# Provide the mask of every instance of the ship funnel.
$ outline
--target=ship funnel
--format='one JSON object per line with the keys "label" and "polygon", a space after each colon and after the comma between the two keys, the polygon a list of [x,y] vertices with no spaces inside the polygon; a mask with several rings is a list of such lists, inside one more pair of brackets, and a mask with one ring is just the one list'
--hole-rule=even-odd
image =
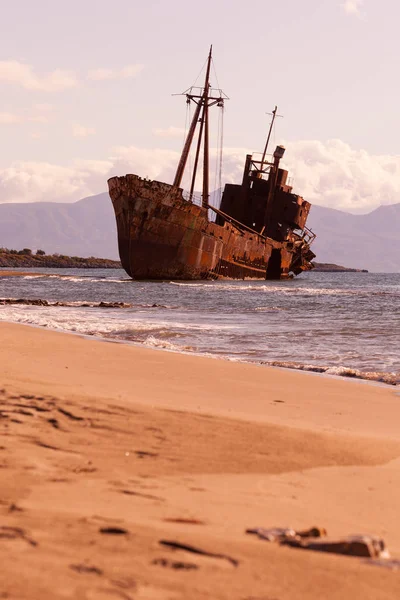
{"label": "ship funnel", "polygon": [[279,161],[283,156],[285,152],[285,148],[282,146],[278,145],[275,150],[274,153],[274,159]]}

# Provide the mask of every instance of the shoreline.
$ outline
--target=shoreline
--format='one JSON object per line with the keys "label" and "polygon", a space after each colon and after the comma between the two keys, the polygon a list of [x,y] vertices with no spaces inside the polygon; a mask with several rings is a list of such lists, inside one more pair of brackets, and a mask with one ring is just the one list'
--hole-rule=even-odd
{"label": "shoreline", "polygon": [[[52,339],[57,341],[57,346],[79,346],[79,352],[88,349],[80,344],[94,347],[104,361],[104,355],[109,356],[109,347],[114,347],[119,357],[123,358],[125,369],[128,353],[140,358],[146,366],[151,359],[163,366],[163,374],[169,364],[184,364],[195,365],[197,372],[202,364],[213,372],[215,379],[219,379],[219,371],[224,373],[226,369],[233,371],[237,370],[242,372],[241,381],[245,375],[249,378],[249,384],[252,389],[256,385],[255,381],[264,383],[269,378],[274,380],[274,388],[283,384],[285,389],[295,385],[297,390],[302,389],[300,396],[304,396],[305,391],[309,386],[321,389],[326,385],[335,396],[352,391],[361,393],[374,392],[395,397],[399,394],[397,387],[374,381],[346,377],[316,372],[312,372],[258,363],[230,360],[217,356],[208,356],[186,352],[186,353],[162,348],[145,346],[139,343],[121,341],[117,339],[97,337],[74,332],[56,330],[36,325],[0,321],[0,331],[7,331],[7,338],[13,332],[18,337],[32,337],[38,345],[45,342],[49,352],[53,352]],[[200,378],[199,382],[202,388],[206,387],[206,382]],[[223,415],[232,417],[232,409]],[[111,375],[109,371],[106,377],[109,384]],[[221,384],[218,380],[218,387],[221,392]],[[192,401],[190,411],[196,403]],[[105,376],[100,371],[98,377]],[[27,334],[32,330],[33,336]],[[98,391],[103,395],[103,389]],[[228,388],[232,391],[231,383]],[[61,374],[65,374],[62,367]],[[306,385],[307,379],[311,382]],[[241,419],[244,413],[240,412]],[[118,365],[114,365],[118,371]],[[0,376],[2,371],[0,366]],[[152,405],[157,406],[157,402]],[[224,394],[226,398],[226,389]]]}
{"label": "shoreline", "polygon": [[[169,348],[146,345],[142,342],[136,342],[117,338],[105,337],[60,329],[29,323],[20,323],[13,321],[0,321],[0,323],[6,323],[19,325],[36,328],[46,331],[50,331],[79,336],[85,339],[114,343],[152,350],[162,351],[179,355],[191,356],[215,360],[220,360],[233,363],[255,365],[262,367],[273,368],[324,377],[342,380],[356,381],[385,387],[390,386],[396,388],[400,386],[400,382],[399,375],[393,372],[363,372],[358,369],[341,365],[340,367],[293,363],[293,366],[288,366],[286,361],[270,361],[256,360],[252,361],[243,359],[232,358],[227,355],[215,355],[178,350]],[[337,369],[344,371],[341,373],[330,373],[326,371]],[[105,309],[110,308],[105,305]],[[94,306],[95,309],[100,306]],[[278,364],[281,362],[285,364]]]}

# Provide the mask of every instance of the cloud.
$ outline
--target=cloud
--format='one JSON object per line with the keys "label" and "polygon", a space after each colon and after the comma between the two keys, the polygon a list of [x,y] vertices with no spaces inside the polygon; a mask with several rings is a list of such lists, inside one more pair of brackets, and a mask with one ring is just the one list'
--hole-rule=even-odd
{"label": "cloud", "polygon": [[161,137],[183,137],[185,133],[185,129],[172,126],[168,126],[170,127],[164,129],[160,128],[153,129],[152,131],[154,135]]}
{"label": "cloud", "polygon": [[112,156],[106,160],[75,160],[68,166],[55,165],[47,162],[31,161],[16,161],[6,168],[0,169],[0,202],[35,202],[40,201],[73,202],[90,195],[107,191],[107,179],[115,175],[122,175],[126,173],[138,173],[144,177],[155,178],[168,181],[172,178],[175,171],[179,153],[167,150],[153,149],[144,150],[136,147],[114,147],[112,151]]}
{"label": "cloud", "polygon": [[74,87],[78,84],[76,76],[73,72],[60,69],[57,69],[49,73],[42,75],[36,73],[31,65],[14,60],[8,61],[0,61],[0,82],[13,84],[22,86],[26,89],[38,91],[55,92]]}
{"label": "cloud", "polygon": [[345,0],[341,5],[343,9],[346,14],[360,16],[361,14],[361,10],[364,0]]}
{"label": "cloud", "polygon": [[0,125],[6,125],[19,123],[24,119],[18,115],[13,113],[5,112],[0,112]]}
{"label": "cloud", "polygon": [[[288,169],[294,191],[312,203],[354,213],[368,213],[381,204],[393,204],[400,202],[400,155],[373,155],[363,150],[357,150],[340,140],[330,140],[323,142],[316,140],[305,140],[287,143],[283,166]],[[0,170],[0,202],[22,202],[45,201],[72,202],[89,195],[107,190],[107,179],[115,175],[135,173],[148,178],[171,183],[179,160],[180,152],[156,148],[145,149],[132,146],[119,146],[112,149],[107,160],[97,160],[73,161],[68,167],[42,162],[16,162]],[[224,153],[223,182],[240,183],[247,149],[243,148],[227,148]],[[211,189],[219,186],[211,172],[210,181]],[[183,185],[188,190],[190,177],[186,174]],[[197,189],[201,188],[200,171]],[[216,154],[215,148],[210,154],[215,158]]]}
{"label": "cloud", "polygon": [[91,127],[87,127],[76,123],[72,125],[72,133],[73,137],[83,138],[88,136],[93,135],[97,132],[96,131],[95,129]]}
{"label": "cloud", "polygon": [[44,115],[35,115],[19,114],[7,112],[0,112],[0,125],[12,125],[25,123],[32,122],[41,124],[48,123],[49,119]]}
{"label": "cloud", "polygon": [[171,182],[173,178],[179,158],[180,153],[175,151],[155,148],[153,149],[143,149],[133,146],[117,146],[112,149],[112,157],[111,155],[112,167],[109,176],[131,173],[139,174],[143,177],[162,181]]}
{"label": "cloud", "polygon": [[36,115],[28,118],[29,121],[37,123],[41,123],[44,124],[49,122],[49,118],[43,115]]}
{"label": "cloud", "polygon": [[33,202],[40,201],[73,202],[99,191],[104,191],[107,174],[112,165],[106,161],[82,162],[77,161],[66,167],[43,162],[23,161],[14,162],[9,168],[0,169],[0,202]]}
{"label": "cloud", "polygon": [[140,73],[143,69],[143,64],[135,64],[133,65],[128,65],[120,69],[98,68],[89,71],[87,77],[88,79],[96,81],[106,80],[121,79],[125,79],[134,77]]}
{"label": "cloud", "polygon": [[[26,89],[35,91],[54,92],[76,87],[78,84],[78,79],[75,72],[68,70],[56,69],[48,73],[41,74],[37,73],[32,65],[15,60],[4,60],[0,62],[0,83],[5,83],[18,85]],[[118,69],[100,68],[89,70],[86,78],[96,81],[134,78],[143,70],[143,64],[131,64]],[[36,104],[37,110],[44,111],[49,111],[53,109],[52,105],[48,103]]]}
{"label": "cloud", "polygon": [[288,143],[284,161],[289,169],[289,174],[293,176],[294,190],[312,203],[355,213],[367,213],[382,204],[392,204],[400,202],[400,155],[373,155],[363,150],[356,150],[341,140],[333,139],[325,142],[315,140],[307,141],[300,141]]}
{"label": "cloud", "polygon": [[54,110],[54,106],[52,104],[48,103],[39,103],[34,105],[34,109],[40,112],[50,112]]}

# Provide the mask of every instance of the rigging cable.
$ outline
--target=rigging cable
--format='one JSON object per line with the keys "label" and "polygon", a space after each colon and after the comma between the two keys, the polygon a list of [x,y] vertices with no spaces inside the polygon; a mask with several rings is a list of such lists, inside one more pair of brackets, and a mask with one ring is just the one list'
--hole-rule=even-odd
{"label": "rigging cable", "polygon": [[[189,151],[188,160],[188,183],[190,189],[190,184],[192,177],[192,159],[191,154]],[[188,122],[191,122],[192,118],[191,109],[191,103],[189,99],[187,104],[188,116]]]}
{"label": "rigging cable", "polygon": [[193,85],[192,88],[196,87],[196,84],[198,80],[202,74],[205,69],[205,68],[207,64],[208,58],[204,63],[200,71],[197,76]]}
{"label": "rigging cable", "polygon": [[221,116],[220,112],[218,116],[217,133],[217,138],[216,151],[215,160],[214,181],[214,194],[216,193],[217,187],[218,173],[219,163],[218,163],[220,147],[219,148],[220,140]]}
{"label": "rigging cable", "polygon": [[[222,197],[222,181],[223,159],[223,143],[224,113],[224,101],[222,100],[220,107],[221,109],[218,120],[218,136],[217,147],[216,164],[215,179],[214,190],[218,189],[218,193],[218,195],[216,199],[218,207],[220,206]],[[223,93],[219,83],[216,69],[214,60],[212,57],[212,65],[217,84],[217,88],[220,95],[222,98]],[[217,187],[217,180],[218,182],[218,188]]]}
{"label": "rigging cable", "polygon": [[219,93],[220,91],[220,96],[222,91],[220,88],[219,81],[218,82],[217,72],[215,66],[214,60],[212,57],[212,63],[213,69],[215,76],[218,88]]}
{"label": "rigging cable", "polygon": [[223,159],[223,151],[224,135],[223,137],[224,129],[224,103],[221,107],[220,118],[221,124],[220,128],[219,153],[220,151],[219,160],[219,179],[218,184],[219,188],[218,199],[218,207],[220,207],[222,198],[222,181]]}

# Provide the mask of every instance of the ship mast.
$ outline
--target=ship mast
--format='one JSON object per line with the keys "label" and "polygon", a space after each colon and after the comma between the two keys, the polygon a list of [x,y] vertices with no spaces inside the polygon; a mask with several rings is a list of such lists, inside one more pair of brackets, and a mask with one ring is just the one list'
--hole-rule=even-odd
{"label": "ship mast", "polygon": [[274,109],[272,112],[272,119],[270,125],[266,142],[262,156],[258,176],[260,179],[262,176],[263,170],[265,162],[265,159],[268,147],[276,116],[277,111],[277,107],[276,105]]}
{"label": "ship mast", "polygon": [[200,125],[198,138],[189,198],[192,199],[195,185],[197,171],[200,152],[204,133],[203,164],[203,173],[202,204],[203,208],[207,208],[209,195],[209,123],[208,108],[214,105],[223,106],[224,102],[223,93],[219,89],[220,95],[218,97],[211,95],[210,74],[212,58],[212,47],[211,45],[207,61],[206,72],[204,86],[200,94],[193,94],[191,93],[194,88],[190,88],[186,95],[188,104],[191,101],[195,102],[196,107],[177,168],[173,184],[176,187],[180,187],[192,144],[198,122]]}
{"label": "ship mast", "polygon": [[206,207],[208,206],[209,188],[209,128],[208,113],[209,91],[210,86],[209,81],[210,69],[212,53],[212,47],[211,45],[208,59],[206,77],[203,95],[203,109],[204,131],[204,145],[203,168],[203,183],[202,206]]}

